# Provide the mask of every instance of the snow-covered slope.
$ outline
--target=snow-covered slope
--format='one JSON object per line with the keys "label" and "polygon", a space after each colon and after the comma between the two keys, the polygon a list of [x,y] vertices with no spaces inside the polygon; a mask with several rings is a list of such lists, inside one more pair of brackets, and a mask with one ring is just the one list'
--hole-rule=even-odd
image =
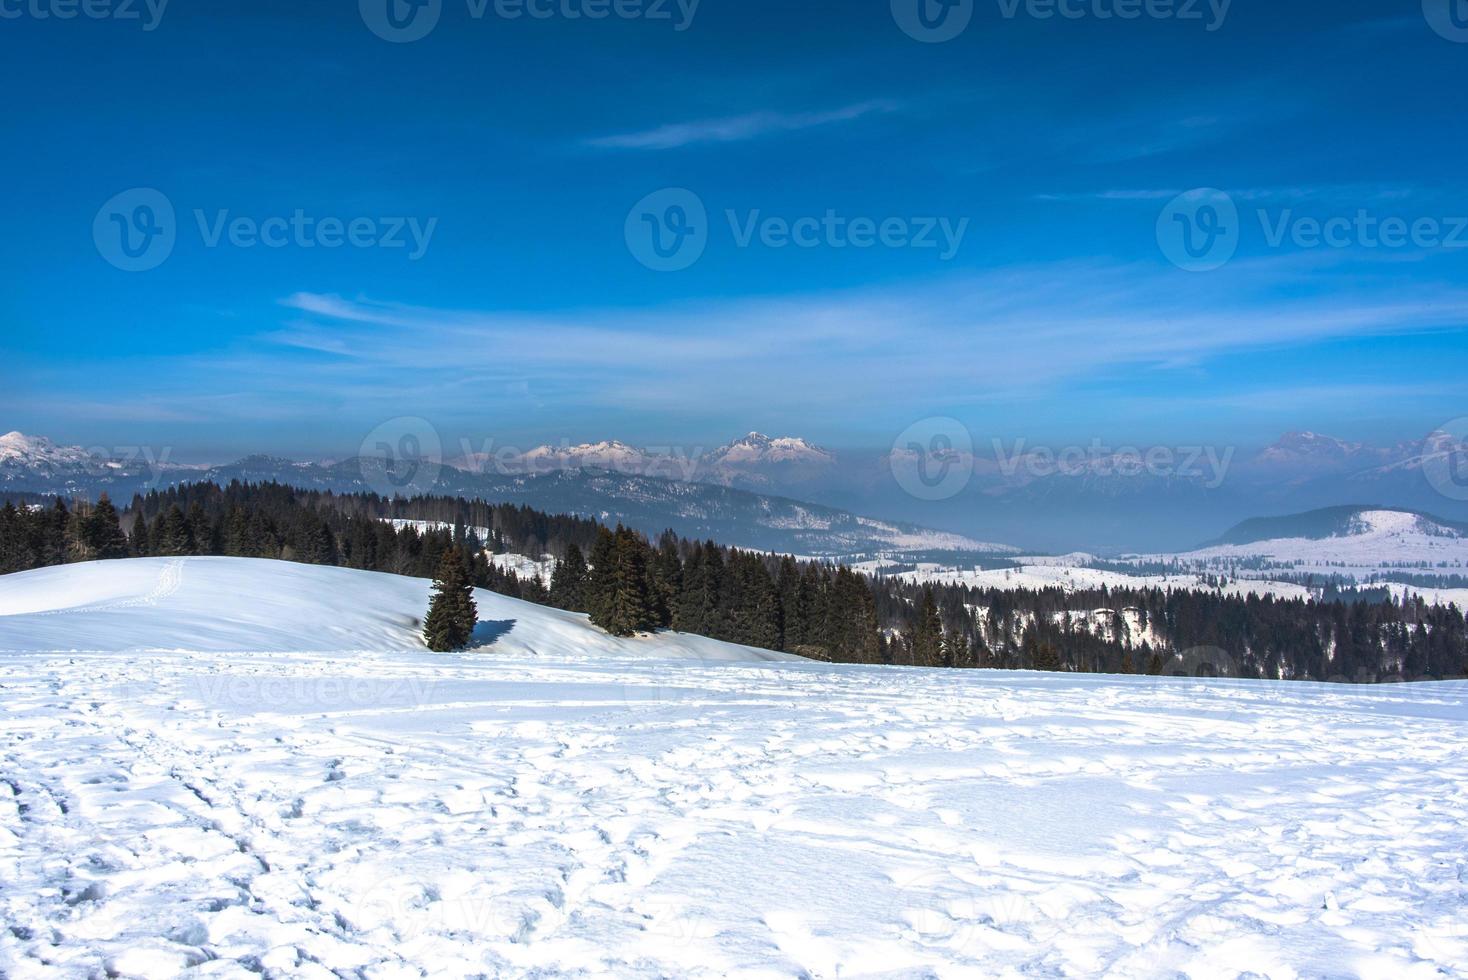
{"label": "snow-covered slope", "polygon": [[394,577],[238,559],[102,563],[0,578],[0,649],[0,683],[0,974],[9,978],[110,976],[329,977],[509,976],[662,977],[1433,977],[1460,974],[1468,955],[1463,909],[1468,896],[1468,695],[1459,683],[1376,687],[842,667],[805,662],[748,663],[737,649],[674,638],[611,645],[576,619],[481,595],[486,614],[515,624],[485,649],[445,656],[418,649],[408,619],[422,607],[426,585]]}
{"label": "snow-covered slope", "polygon": [[[1411,511],[1364,508],[1336,508],[1294,518],[1325,529],[1302,536],[1278,537],[1221,544],[1175,555],[1139,557],[1136,561],[1171,561],[1190,569],[1217,570],[1232,566],[1248,566],[1280,572],[1337,575],[1362,579],[1405,571],[1429,574],[1468,574],[1468,534],[1460,528]],[[1330,526],[1320,523],[1328,517]]]}
{"label": "snow-covered slope", "polygon": [[[135,559],[52,567],[0,577],[0,651],[67,650],[111,652],[150,650],[292,652],[424,650],[419,631],[430,593],[429,581],[368,571],[253,559],[200,557]],[[476,589],[480,626],[476,636],[485,655],[687,658],[709,661],[772,661],[799,658],[674,632],[625,640],[607,636],[584,617]]]}

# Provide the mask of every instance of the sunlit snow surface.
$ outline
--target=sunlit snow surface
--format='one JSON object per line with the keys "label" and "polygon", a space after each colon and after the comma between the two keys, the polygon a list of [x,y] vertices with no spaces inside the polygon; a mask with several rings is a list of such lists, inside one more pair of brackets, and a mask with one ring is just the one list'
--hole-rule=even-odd
{"label": "sunlit snow surface", "polygon": [[0,975],[10,976],[169,975],[194,964],[202,976],[943,976],[1442,976],[1468,965],[1468,698],[1459,684],[1352,687],[841,667],[756,659],[761,653],[689,637],[611,642],[575,617],[479,593],[486,648],[450,657],[410,648],[427,583],[370,573],[225,559],[158,560],[56,568],[0,579]]}

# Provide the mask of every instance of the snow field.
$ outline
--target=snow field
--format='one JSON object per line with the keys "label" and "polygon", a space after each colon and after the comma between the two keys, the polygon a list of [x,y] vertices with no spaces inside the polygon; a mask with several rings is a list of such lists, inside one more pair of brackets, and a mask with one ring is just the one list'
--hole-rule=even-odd
{"label": "snow field", "polygon": [[[502,624],[478,651],[440,656],[412,646],[409,621],[426,605],[427,583],[362,572],[231,559],[146,560],[0,578],[0,910],[0,973],[9,977],[194,975],[723,977],[1336,976],[1411,978],[1460,974],[1468,958],[1468,692],[1459,683],[1358,688],[1260,682],[832,667],[680,636],[613,642],[572,616],[480,593],[481,608]],[[70,613],[48,615],[37,593],[56,595]]]}

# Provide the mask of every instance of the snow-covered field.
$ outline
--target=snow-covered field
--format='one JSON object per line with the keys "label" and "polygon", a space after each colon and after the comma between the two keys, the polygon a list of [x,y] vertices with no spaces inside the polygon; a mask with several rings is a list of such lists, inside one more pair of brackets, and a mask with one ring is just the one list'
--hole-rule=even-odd
{"label": "snow-covered field", "polygon": [[[1201,573],[1160,575],[1136,574],[1108,569],[1088,568],[1081,564],[1041,557],[1015,559],[1018,567],[998,569],[959,569],[932,563],[918,564],[916,570],[903,572],[893,577],[911,581],[999,590],[1038,590],[1058,588],[1068,592],[1105,588],[1158,589],[1184,591],[1217,591],[1226,595],[1244,596],[1249,594],[1272,595],[1281,598],[1310,598],[1309,588],[1297,584],[1253,579],[1234,579],[1214,588]],[[873,574],[880,571],[879,561],[856,565],[857,570]]]}
{"label": "snow-covered field", "polygon": [[[1404,571],[1431,574],[1468,574],[1468,536],[1409,512],[1382,510],[1361,511],[1348,534],[1317,538],[1283,538],[1240,544],[1221,545],[1179,554],[1132,556],[1125,560],[1144,562],[1174,562],[1192,570],[1215,571],[1246,563],[1263,564],[1271,571],[1298,574],[1336,575],[1363,581],[1372,576],[1385,577]],[[1264,578],[1269,572],[1254,572]]]}
{"label": "snow-covered field", "polygon": [[576,617],[480,592],[483,648],[462,655],[431,655],[414,640],[428,584],[374,573],[233,559],[152,559],[41,570],[0,580],[0,976],[137,975],[266,976],[925,977],[1113,976],[1426,977],[1461,974],[1468,957],[1468,694],[1460,684],[1335,687],[1299,684],[831,667],[684,636],[614,642]]}
{"label": "snow-covered field", "polygon": [[[1394,597],[1417,596],[1430,604],[1468,606],[1468,589],[1427,587],[1401,580],[1410,575],[1468,575],[1468,536],[1405,511],[1361,511],[1348,534],[1318,538],[1278,538],[1237,545],[1220,545],[1188,552],[1123,556],[1097,569],[1098,557],[1083,552],[1057,556],[1016,556],[1012,568],[980,569],[925,563],[895,576],[909,580],[1004,590],[1060,588],[1068,592],[1112,588],[1215,591],[1228,595],[1268,595],[1284,599],[1309,598],[1316,593],[1298,582],[1307,578],[1386,586]],[[853,565],[859,571],[878,575],[889,562],[874,559]]]}

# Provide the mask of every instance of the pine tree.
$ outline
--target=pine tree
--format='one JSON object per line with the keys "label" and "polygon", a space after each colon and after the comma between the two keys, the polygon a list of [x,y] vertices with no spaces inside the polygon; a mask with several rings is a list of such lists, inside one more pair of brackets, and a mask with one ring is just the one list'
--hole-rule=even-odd
{"label": "pine tree", "polygon": [[1033,666],[1036,671],[1057,672],[1063,670],[1063,663],[1058,650],[1052,642],[1044,641],[1037,645],[1032,655]]}
{"label": "pine tree", "polygon": [[584,591],[584,604],[592,622],[600,625],[608,621],[616,580],[616,541],[611,531],[604,527],[599,527],[590,557],[590,567]]}
{"label": "pine tree", "polygon": [[683,569],[676,535],[669,529],[662,536],[649,568],[651,578],[650,595],[654,616],[660,629],[672,627],[675,622],[677,605],[683,588]]}
{"label": "pine tree", "polygon": [[194,539],[187,520],[178,505],[174,504],[158,521],[158,544],[154,550],[156,554],[171,556],[191,555],[194,551]]}
{"label": "pine tree", "polygon": [[103,493],[84,522],[83,537],[93,558],[102,560],[124,558],[129,554],[128,542],[121,529],[117,512],[107,495]]}
{"label": "pine tree", "polygon": [[550,588],[550,603],[557,608],[574,611],[584,611],[586,582],[588,573],[585,560],[581,548],[572,542],[566,549],[563,557],[552,573]]}
{"label": "pine tree", "polygon": [[913,638],[912,655],[913,666],[934,667],[943,665],[944,658],[943,643],[943,628],[932,589],[925,587],[917,625]]}
{"label": "pine tree", "polygon": [[443,552],[433,584],[433,592],[423,631],[424,641],[429,648],[439,653],[463,649],[470,642],[477,619],[477,610],[462,553],[451,547]]}
{"label": "pine tree", "polygon": [[26,537],[26,523],[21,513],[8,499],[0,509],[0,575],[28,569],[33,565],[34,557],[31,553]]}
{"label": "pine tree", "polygon": [[614,534],[610,573],[605,577],[610,589],[592,613],[592,622],[615,636],[631,636],[657,627],[649,597],[648,546],[639,534],[619,524]]}
{"label": "pine tree", "polygon": [[134,519],[129,540],[131,553],[137,557],[146,557],[150,552],[150,535],[145,515],[140,506],[134,510]]}

